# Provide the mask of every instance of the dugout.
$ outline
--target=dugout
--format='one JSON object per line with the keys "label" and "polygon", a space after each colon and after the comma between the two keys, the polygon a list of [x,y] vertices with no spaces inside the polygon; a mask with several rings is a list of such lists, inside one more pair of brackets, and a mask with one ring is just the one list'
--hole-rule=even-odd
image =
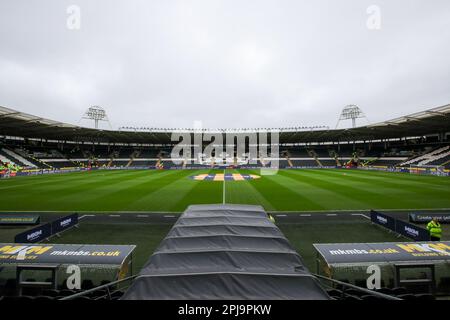
{"label": "dugout", "polygon": [[31,244],[1,243],[0,248],[0,295],[16,295],[25,294],[32,295],[44,289],[79,289],[68,287],[68,283],[80,286],[82,290],[89,289],[103,283],[123,279],[132,275],[132,269],[134,245],[86,245],[64,244]]}
{"label": "dugout", "polygon": [[350,283],[367,289],[367,282],[374,283],[373,273],[380,271],[380,286],[388,288],[405,287],[410,291],[419,293],[424,292],[441,295],[450,295],[450,242],[425,242],[369,243],[318,244],[313,245],[316,251],[316,273],[334,279]]}
{"label": "dugout", "polygon": [[203,299],[207,300],[222,299],[232,300],[241,299],[295,299],[326,300],[331,299],[315,276],[311,274],[305,266],[300,256],[293,248],[275,224],[269,220],[268,215],[261,206],[235,205],[195,205],[190,207],[182,214],[121,299],[130,300]]}

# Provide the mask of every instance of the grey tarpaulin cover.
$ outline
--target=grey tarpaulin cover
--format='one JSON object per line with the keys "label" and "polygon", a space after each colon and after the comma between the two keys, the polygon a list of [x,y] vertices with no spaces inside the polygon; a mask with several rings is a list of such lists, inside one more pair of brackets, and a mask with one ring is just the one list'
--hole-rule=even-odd
{"label": "grey tarpaulin cover", "polygon": [[181,216],[138,275],[122,298],[126,300],[143,299],[317,299],[330,299],[317,280],[308,271],[299,255],[293,248],[278,228],[268,218],[267,214],[261,206],[238,205],[191,205]]}

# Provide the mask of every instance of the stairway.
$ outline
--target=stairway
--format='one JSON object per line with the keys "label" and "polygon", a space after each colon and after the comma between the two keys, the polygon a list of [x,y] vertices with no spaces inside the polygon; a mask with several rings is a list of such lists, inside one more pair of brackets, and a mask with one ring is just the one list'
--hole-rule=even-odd
{"label": "stairway", "polygon": [[5,162],[10,162],[23,167],[29,167],[36,168],[36,166],[21,156],[14,152],[6,148],[2,148],[1,151],[2,155],[7,159],[9,159],[10,160]]}
{"label": "stairway", "polygon": [[315,160],[319,167],[322,167],[323,166],[319,160],[315,151],[311,149],[312,150],[307,149],[308,154]]}
{"label": "stairway", "polygon": [[10,163],[14,165],[15,165],[17,164],[13,161],[12,161],[8,158],[2,154],[0,152],[0,161],[4,163]]}
{"label": "stairway", "polygon": [[258,156],[259,160],[260,164],[261,162],[262,167],[266,167],[266,163],[265,159],[262,158],[261,154],[259,154],[259,158]]}
{"label": "stairway", "polygon": [[431,162],[445,157],[450,153],[449,148],[450,150],[450,146],[445,146],[431,151],[419,156],[411,158],[404,162],[399,165],[403,166],[412,164],[421,165],[425,165]]}
{"label": "stairway", "polygon": [[31,159],[40,165],[41,168],[44,168],[53,169],[53,167],[47,163],[42,161],[39,159],[35,158],[31,156],[30,155],[30,159]]}
{"label": "stairway", "polygon": [[337,154],[335,150],[329,150],[329,154],[331,158],[332,156],[336,162],[336,166],[341,167],[342,165],[339,159],[339,155]]}
{"label": "stairway", "polygon": [[127,164],[126,167],[132,166],[130,165],[133,163],[134,159],[140,156],[140,151],[136,151],[138,150],[134,151],[130,156],[130,159]]}
{"label": "stairway", "polygon": [[36,169],[46,168],[50,168],[52,169],[53,167],[44,162],[37,158],[35,158],[33,154],[29,154],[31,153],[27,150],[23,148],[16,148],[14,151],[18,154],[25,158],[31,163],[35,166]]}
{"label": "stairway", "polygon": [[447,161],[441,165],[445,167],[450,164],[450,160],[448,161]]}
{"label": "stairway", "polygon": [[288,166],[292,168],[293,166],[293,164],[290,158],[291,155],[289,151],[286,151],[285,154],[284,153],[286,159],[288,163]]}
{"label": "stairway", "polygon": [[362,162],[362,166],[364,167],[369,165],[379,159],[377,158],[372,158],[367,160],[366,160]]}
{"label": "stairway", "polygon": [[155,168],[159,168],[157,169],[161,168],[161,164],[162,160],[163,159],[159,158],[158,159],[155,166],[157,167]]}
{"label": "stairway", "polygon": [[8,155],[10,159],[18,160],[17,162],[23,166],[27,167],[36,168],[37,166],[28,160],[26,159],[21,155],[16,152],[6,148],[3,148],[2,151]]}

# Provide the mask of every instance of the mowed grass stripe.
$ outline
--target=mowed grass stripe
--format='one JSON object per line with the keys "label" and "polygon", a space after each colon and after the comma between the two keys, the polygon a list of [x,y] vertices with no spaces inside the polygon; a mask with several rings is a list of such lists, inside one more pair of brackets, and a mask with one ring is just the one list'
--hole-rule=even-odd
{"label": "mowed grass stripe", "polygon": [[[56,186],[36,188],[21,190],[27,194],[25,201],[19,201],[24,198],[22,193],[17,193],[9,194],[8,201],[8,209],[15,210],[66,210],[70,211],[97,210],[103,211],[109,209],[115,211],[124,209],[120,206],[120,202],[127,201],[128,197],[134,195],[126,190],[116,197],[112,197],[110,193],[117,191],[116,186],[127,186],[127,180],[135,184],[139,184],[141,180],[137,177],[142,176],[145,184],[152,180],[163,177],[172,172],[152,171],[138,171],[116,172],[111,171],[101,176],[85,176],[83,181],[60,181]],[[99,199],[105,192],[107,196],[101,201]]]}
{"label": "mowed grass stripe", "polygon": [[[402,175],[395,179],[391,177],[379,178],[376,180],[372,180],[362,177],[364,176],[344,173],[345,177],[341,172],[340,178],[344,178],[344,180],[352,181],[352,183],[356,185],[359,183],[369,183],[376,190],[383,190],[383,194],[395,194],[401,197],[401,194],[405,194],[404,199],[421,205],[424,199],[436,199],[434,200],[443,203],[440,205],[450,204],[449,198],[450,194],[450,184],[446,186],[438,185],[434,186],[429,184],[423,184],[417,183],[416,179],[412,180],[408,179],[408,176]],[[339,177],[339,173],[335,171],[332,171],[327,174],[318,170],[317,174],[325,175],[331,179],[333,177]],[[367,172],[367,177],[371,176],[372,172]],[[434,177],[440,180],[443,177]]]}
{"label": "mowed grass stripe", "polygon": [[[222,182],[191,180],[189,176],[204,173],[223,173],[223,170],[123,170],[119,171],[99,170],[96,171],[14,178],[0,181],[0,187],[14,187],[1,190],[0,210],[5,211],[10,210],[77,211],[184,211],[189,204],[212,203],[222,203]],[[255,204],[264,206],[266,210],[277,211],[342,210],[442,208],[450,208],[450,181],[448,177],[436,177],[357,170],[311,169],[288,169],[279,171],[277,175],[263,176],[259,179],[243,181],[226,181],[226,197],[227,203]],[[251,173],[260,175],[260,170],[227,170],[227,173]]]}
{"label": "mowed grass stripe", "polygon": [[[333,207],[337,209],[356,209],[370,207],[368,203],[367,199],[360,199],[354,196],[355,191],[350,188],[342,189],[340,186],[316,176],[312,173],[301,173],[286,171],[280,171],[278,175],[281,177],[285,176],[289,177],[299,185],[299,182],[306,184],[301,190],[298,190],[299,193],[309,194],[308,199],[313,199],[316,205],[312,206],[308,206],[303,210],[326,210]],[[290,184],[295,188],[294,182]],[[340,205],[344,203],[344,207]]]}
{"label": "mowed grass stripe", "polygon": [[[448,177],[430,176],[421,176],[405,173],[385,173],[381,174],[375,171],[351,170],[328,170],[326,174],[333,175],[342,175],[345,173],[347,176],[364,180],[374,181],[382,181],[386,183],[392,183],[403,186],[405,185],[409,185],[412,183],[418,186],[422,186],[427,189],[435,189],[439,190],[446,189],[450,188],[450,180]],[[315,172],[319,172],[324,170],[314,170]],[[428,179],[421,179],[425,177]]]}
{"label": "mowed grass stripe", "polygon": [[[379,187],[383,190],[387,190],[387,193],[398,194],[402,193],[410,197],[410,202],[417,198],[414,194],[419,195],[419,199],[425,196],[432,198],[436,198],[440,197],[442,199],[449,196],[450,185],[446,187],[437,185],[437,186],[424,185],[420,184],[415,181],[408,181],[402,177],[397,179],[385,178],[378,178],[375,180],[371,180],[358,175],[347,174],[346,172],[340,174],[336,172],[325,173],[319,170],[315,174],[325,176],[329,179],[333,179],[333,177],[340,178],[350,182],[354,185],[366,185],[377,186],[376,191]],[[370,176],[369,172],[366,176]]]}
{"label": "mowed grass stripe", "polygon": [[127,210],[136,211],[148,211],[150,207],[154,211],[170,211],[174,209],[179,201],[181,201],[192,188],[194,188],[196,181],[189,179],[189,176],[200,171],[194,171],[188,170],[184,171],[176,170],[172,170],[173,174],[162,184],[158,184],[156,188],[151,188],[147,189],[147,193],[138,199],[137,199],[128,205]]}
{"label": "mowed grass stripe", "polygon": [[89,172],[83,171],[85,172],[62,173],[30,176],[21,176],[10,179],[6,179],[0,180],[0,190],[5,190],[9,189],[25,187],[27,188],[32,186],[43,185],[51,184],[56,185],[61,182],[67,182],[79,180],[86,180],[86,174],[96,175]]}
{"label": "mowed grass stripe", "polygon": [[[303,177],[306,182],[316,187],[326,188],[337,193],[357,200],[365,204],[358,208],[353,207],[352,209],[373,209],[385,207],[382,205],[390,202],[390,206],[397,205],[400,199],[408,198],[411,194],[395,189],[389,190],[385,188],[381,188],[377,185],[365,183],[356,183],[344,179],[331,176],[322,176],[320,170],[313,171],[309,170],[299,172],[291,172],[290,174]],[[346,207],[341,207],[340,204],[347,206],[347,202],[335,202],[334,206],[340,209],[350,209]],[[400,197],[395,193],[401,193]],[[410,207],[414,207],[413,203]]]}
{"label": "mowed grass stripe", "polygon": [[262,178],[255,180],[251,180],[252,185],[271,203],[275,210],[320,210],[325,208],[321,204],[313,199],[306,197],[305,194],[297,190],[297,184],[284,178],[278,174],[276,175],[265,175],[260,177]]}
{"label": "mowed grass stripe", "polygon": [[[275,210],[274,206],[255,186],[252,182],[254,182],[257,180],[244,180],[240,181],[226,181],[226,203],[233,204],[244,204],[259,205],[263,206],[267,210]],[[238,173],[245,174],[249,173],[254,174],[258,174],[254,171],[238,170],[227,170],[227,173]]]}
{"label": "mowed grass stripe", "polygon": [[337,174],[341,172],[345,172],[350,175],[362,177],[368,179],[383,179],[405,181],[414,181],[415,183],[422,184],[430,186],[444,186],[449,187],[450,181],[447,177],[436,176],[430,175],[423,175],[413,174],[402,172],[386,172],[380,171],[358,170],[354,169],[350,170],[336,169],[327,169],[332,174]]}
{"label": "mowed grass stripe", "polygon": [[94,185],[102,186],[107,185],[110,180],[122,181],[127,176],[134,177],[138,172],[128,172],[107,172],[102,174],[94,172],[73,173],[74,177],[65,175],[59,179],[53,179],[54,175],[43,175],[38,178],[44,182],[39,184],[34,183],[30,185],[23,186],[18,190],[2,191],[4,196],[0,205],[1,208],[16,210],[23,210],[27,209],[34,210],[53,210],[50,208],[55,208],[55,210],[61,210],[66,207],[64,198],[67,196],[69,201],[76,200],[78,204],[86,201],[82,198],[77,198],[75,195],[78,190],[86,191],[92,193]]}
{"label": "mowed grass stripe", "polygon": [[280,175],[284,176],[288,179],[294,180],[298,186],[298,190],[305,194],[305,196],[315,199],[315,202],[320,203],[323,208],[327,209],[335,207],[337,203],[345,203],[346,207],[345,209],[358,209],[362,207],[367,207],[367,202],[359,199],[355,198],[351,192],[339,192],[334,185],[328,185],[326,180],[314,180],[304,176],[295,175],[291,172],[287,171],[280,171]]}
{"label": "mowed grass stripe", "polygon": [[[378,182],[360,182],[352,181],[348,175],[339,177],[332,174],[327,174],[322,170],[315,170],[293,171],[289,170],[292,174],[307,177],[306,181],[309,183],[317,182],[317,177],[322,178],[327,188],[331,187],[337,192],[346,194],[367,203],[367,206],[359,209],[367,209],[371,208],[376,209],[394,209],[437,208],[444,208],[450,206],[450,202],[447,196],[446,198],[434,192],[428,192],[420,190],[424,192],[413,192],[407,188],[397,187],[387,187]],[[371,175],[371,172],[366,173]]]}
{"label": "mowed grass stripe", "polygon": [[160,188],[171,183],[176,175],[176,172],[170,171],[155,171],[155,173],[149,174],[145,171],[140,173],[140,176],[127,177],[127,179],[122,181],[116,181],[112,184],[105,185],[92,190],[87,190],[82,193],[77,193],[76,197],[68,198],[68,201],[75,201],[77,206],[77,199],[82,199],[84,204],[78,205],[79,210],[90,210],[89,208],[95,207],[99,210],[104,211],[131,211],[132,204],[137,201]]}
{"label": "mowed grass stripe", "polygon": [[[331,177],[324,177],[320,175],[315,171],[306,170],[299,172],[291,172],[285,173],[293,176],[297,176],[308,184],[310,184],[313,189],[322,188],[344,197],[351,199],[351,202],[345,201],[336,201],[336,199],[330,198],[324,199],[322,200],[331,204],[326,209],[330,209],[333,207],[340,210],[347,209],[363,209],[378,208],[380,204],[380,192],[384,191],[377,190],[369,185],[360,185],[356,186],[340,179],[334,179]],[[386,194],[384,200],[389,199],[392,195]],[[359,205],[355,203],[355,199],[359,204]],[[353,202],[354,206],[350,206]]]}
{"label": "mowed grass stripe", "polygon": [[[5,189],[20,188],[26,188],[32,190],[37,190],[42,186],[51,189],[59,189],[67,186],[70,187],[78,182],[85,185],[89,183],[94,183],[97,181],[105,181],[105,177],[118,178],[132,174],[134,172],[136,175],[136,171],[126,171],[118,172],[98,170],[99,171],[90,171],[56,174],[41,175],[25,177],[19,177],[7,180],[8,181],[20,180],[20,183],[8,187],[4,187]],[[0,191],[1,189],[1,180],[0,182]],[[24,181],[28,181],[25,184]]]}
{"label": "mowed grass stripe", "polygon": [[[177,197],[177,201],[175,203],[173,197],[168,200],[174,204],[170,206],[171,211],[181,212],[185,210],[189,205],[194,204],[218,204],[222,203],[222,189],[223,183],[214,181],[199,181],[193,180],[185,176],[176,182],[183,185],[190,186],[190,188],[185,190],[182,197]],[[201,174],[208,173],[216,173],[215,170],[201,170],[190,173],[188,176]]]}

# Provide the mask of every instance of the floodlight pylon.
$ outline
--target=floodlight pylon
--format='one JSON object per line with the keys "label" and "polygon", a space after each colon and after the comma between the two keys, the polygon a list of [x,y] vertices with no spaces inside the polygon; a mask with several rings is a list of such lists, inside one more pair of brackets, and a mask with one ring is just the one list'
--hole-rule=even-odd
{"label": "floodlight pylon", "polygon": [[352,120],[352,128],[356,128],[356,119],[361,118],[365,118],[367,121],[367,118],[363,111],[356,105],[348,105],[343,108],[335,128],[337,129],[340,122],[344,120]]}
{"label": "floodlight pylon", "polygon": [[84,119],[93,120],[95,124],[95,129],[98,129],[99,125],[99,121],[104,121],[108,123],[111,128],[111,124],[105,110],[102,107],[98,106],[91,106],[93,107],[89,107],[82,117],[82,119]]}

